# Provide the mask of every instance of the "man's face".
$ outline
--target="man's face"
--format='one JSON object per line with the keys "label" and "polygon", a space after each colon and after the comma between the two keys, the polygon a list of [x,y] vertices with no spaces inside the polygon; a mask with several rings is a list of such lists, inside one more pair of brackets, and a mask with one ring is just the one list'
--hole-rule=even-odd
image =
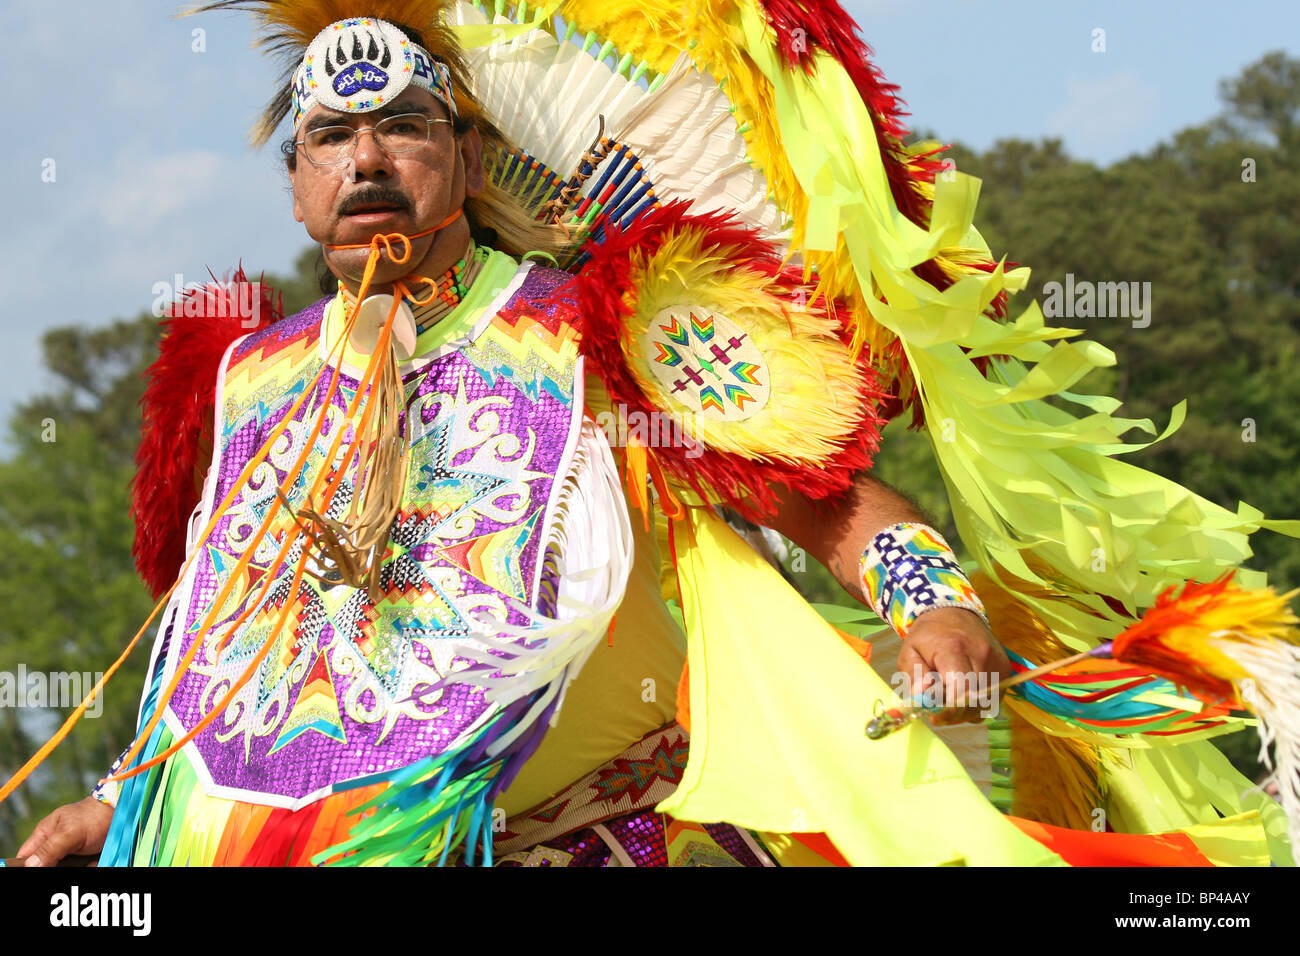
{"label": "man's face", "polygon": [[[429,142],[418,149],[390,154],[377,145],[371,132],[360,134],[351,163],[316,167],[307,160],[303,146],[297,149],[296,169],[289,171],[293,186],[295,219],[304,223],[309,236],[324,245],[367,244],[378,232],[412,235],[434,227],[463,206],[466,196],[477,196],[484,187],[480,139],[475,129],[457,138],[448,123],[432,123]],[[410,112],[432,119],[451,119],[446,107],[425,90],[408,88],[397,98],[378,110],[357,114],[340,113],[319,105],[311,110],[295,135],[300,142],[311,129],[323,126],[346,126],[356,129],[370,128],[387,116]],[[360,278],[368,250],[327,250],[324,255],[332,271],[343,277]],[[381,272],[397,271],[389,280],[412,270],[437,235],[413,242],[413,255],[404,267],[388,265]]]}

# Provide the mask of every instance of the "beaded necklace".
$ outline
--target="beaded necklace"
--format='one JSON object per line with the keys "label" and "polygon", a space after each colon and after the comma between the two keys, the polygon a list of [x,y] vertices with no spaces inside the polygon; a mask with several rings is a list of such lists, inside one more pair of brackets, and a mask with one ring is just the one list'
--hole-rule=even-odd
{"label": "beaded necklace", "polygon": [[[481,251],[471,239],[464,256],[436,280],[436,287],[431,288],[426,284],[424,291],[418,293],[422,304],[416,304],[408,299],[416,325],[417,334],[422,333],[448,314],[462,301],[481,269],[483,258]],[[350,310],[355,300],[340,280],[339,287]]]}

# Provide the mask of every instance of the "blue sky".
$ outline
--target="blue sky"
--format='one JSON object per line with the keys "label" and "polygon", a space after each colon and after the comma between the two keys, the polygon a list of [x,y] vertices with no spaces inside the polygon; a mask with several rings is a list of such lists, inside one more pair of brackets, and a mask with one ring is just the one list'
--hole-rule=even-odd
{"label": "blue sky", "polygon": [[[292,217],[287,183],[273,148],[251,152],[245,134],[272,88],[273,66],[250,48],[249,18],[231,14],[174,20],[175,0],[100,0],[53,4],[38,0],[3,0],[10,77],[26,77],[0,151],[0,188],[7,220],[0,248],[8,280],[3,297],[0,414],[7,416],[16,402],[52,383],[40,367],[39,335],[47,328],[69,324],[100,324],[150,308],[158,282],[201,280],[210,269],[220,275],[241,260],[250,271],[286,271],[309,240]],[[900,85],[914,127],[982,149],[1001,137],[1061,136],[1073,155],[1104,163],[1147,149],[1178,128],[1205,120],[1219,109],[1216,84],[1271,49],[1300,53],[1300,4],[1243,0],[1228,6],[1203,0],[1139,0],[1075,3],[978,0],[860,0],[846,3],[889,80]],[[1106,30],[1106,53],[1091,51],[1093,29]],[[205,30],[205,52],[191,50],[191,29]],[[52,159],[55,181],[41,180]]]}

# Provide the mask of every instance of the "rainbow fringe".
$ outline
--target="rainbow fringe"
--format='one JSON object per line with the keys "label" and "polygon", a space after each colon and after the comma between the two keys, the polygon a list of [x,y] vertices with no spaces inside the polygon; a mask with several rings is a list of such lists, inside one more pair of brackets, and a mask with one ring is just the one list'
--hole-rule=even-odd
{"label": "rainbow fringe", "polygon": [[[531,697],[507,707],[462,746],[400,769],[347,782],[304,808],[293,810],[206,795],[183,750],[147,772],[125,780],[100,861],[100,866],[293,866],[446,865],[451,849],[463,845],[465,863],[492,866],[492,803],[537,747],[549,721],[550,708],[500,755],[487,758],[491,743],[507,735],[530,712]],[[138,758],[145,762],[174,744],[173,733],[160,722]],[[155,709],[162,680],[158,673],[146,701],[145,721]]]}
{"label": "rainbow fringe", "polygon": [[[1018,685],[1013,691],[1044,713],[1099,733],[1110,735],[1152,734],[1170,736],[1218,727],[1225,723],[1229,712],[1226,706],[1207,706],[1180,693],[1176,685],[1141,668],[1113,660],[1090,660]],[[1031,670],[1036,665],[1008,650],[1015,672],[1021,673]]]}

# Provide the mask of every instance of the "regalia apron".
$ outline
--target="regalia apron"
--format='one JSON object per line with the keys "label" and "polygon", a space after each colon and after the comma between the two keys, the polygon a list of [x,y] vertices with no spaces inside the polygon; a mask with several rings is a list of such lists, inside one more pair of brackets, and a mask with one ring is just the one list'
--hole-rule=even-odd
{"label": "regalia apron", "polygon": [[[326,460],[357,388],[365,358],[345,350],[335,395],[324,404],[332,368],[318,376],[343,323],[342,299],[325,302],[234,343],[220,377],[213,463],[192,528],[206,527],[215,503],[223,501],[251,457],[288,418],[287,426],[206,539],[168,610],[142,715],[150,713],[196,641],[204,642],[182,674],[143,758],[160,752],[206,718],[250,666],[253,672],[224,711],[166,763],[126,782],[104,856],[106,863],[411,863],[439,859],[461,842],[490,854],[491,803],[540,742],[573,676],[607,628],[623,593],[631,557],[630,527],[605,437],[582,414],[582,377],[573,316],[552,293],[565,275],[484,250],[484,267],[464,301],[417,342],[417,357],[401,366],[409,460],[401,504],[380,569],[380,598],[322,575],[291,587],[301,541],[275,561],[311,481],[323,470],[340,481],[325,517],[341,518],[352,501],[357,461]],[[276,490],[305,448],[320,414],[326,417],[285,507]],[[241,568],[239,559],[269,512],[272,528]],[[228,592],[211,628],[200,628],[223,589]]]}

